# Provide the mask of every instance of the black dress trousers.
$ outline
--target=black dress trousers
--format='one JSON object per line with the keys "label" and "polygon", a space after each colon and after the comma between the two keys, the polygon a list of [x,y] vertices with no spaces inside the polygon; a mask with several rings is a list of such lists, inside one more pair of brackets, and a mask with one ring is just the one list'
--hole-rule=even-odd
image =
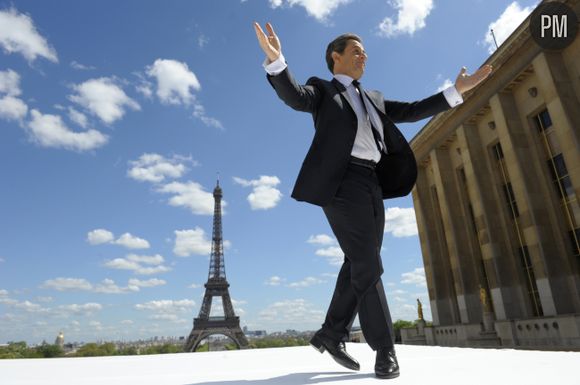
{"label": "black dress trousers", "polygon": [[358,312],[363,335],[373,351],[383,347],[394,347],[394,342],[391,319],[381,279],[383,269],[380,254],[383,236],[385,218],[381,188],[375,170],[351,163],[336,194],[329,204],[322,208],[345,256],[344,261],[338,276],[333,296],[321,331],[336,341],[344,340],[348,337],[353,320]]}

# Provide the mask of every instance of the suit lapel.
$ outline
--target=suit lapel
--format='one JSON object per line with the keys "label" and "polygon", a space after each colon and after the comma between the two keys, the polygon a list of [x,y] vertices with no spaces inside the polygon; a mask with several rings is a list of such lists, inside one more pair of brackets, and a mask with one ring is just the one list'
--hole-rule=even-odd
{"label": "suit lapel", "polygon": [[339,92],[344,98],[348,103],[352,111],[352,113],[356,115],[354,106],[353,102],[350,97],[345,86],[339,81],[335,78],[334,79],[333,77],[332,82]]}
{"label": "suit lapel", "polygon": [[364,88],[364,92],[367,97],[371,102],[375,109],[379,111],[386,116],[384,104],[382,101],[382,96],[377,94],[376,92],[370,92],[365,89]]}

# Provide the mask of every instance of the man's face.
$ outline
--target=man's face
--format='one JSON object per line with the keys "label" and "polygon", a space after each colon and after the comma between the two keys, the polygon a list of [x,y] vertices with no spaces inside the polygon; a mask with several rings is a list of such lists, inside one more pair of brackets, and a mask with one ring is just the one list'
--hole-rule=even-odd
{"label": "man's face", "polygon": [[343,53],[333,52],[332,55],[334,62],[334,74],[342,74],[347,75],[356,80],[360,79],[364,73],[367,57],[366,53],[362,44],[355,40],[349,40]]}

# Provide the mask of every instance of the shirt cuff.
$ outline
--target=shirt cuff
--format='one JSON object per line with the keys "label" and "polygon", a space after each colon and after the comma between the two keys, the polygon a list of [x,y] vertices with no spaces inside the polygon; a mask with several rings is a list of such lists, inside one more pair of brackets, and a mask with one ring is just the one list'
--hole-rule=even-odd
{"label": "shirt cuff", "polygon": [[285,59],[282,53],[281,52],[278,58],[278,59],[270,63],[268,63],[268,58],[266,58],[263,64],[263,66],[267,73],[272,76],[275,76],[279,74],[285,70],[287,66]]}
{"label": "shirt cuff", "polygon": [[458,105],[463,103],[463,99],[461,95],[453,85],[444,90],[443,89],[443,94],[447,101],[450,106],[450,107],[454,107]]}

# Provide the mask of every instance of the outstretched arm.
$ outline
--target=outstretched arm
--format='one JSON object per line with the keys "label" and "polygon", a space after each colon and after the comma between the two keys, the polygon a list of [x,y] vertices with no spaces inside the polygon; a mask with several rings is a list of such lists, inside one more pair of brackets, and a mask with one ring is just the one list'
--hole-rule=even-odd
{"label": "outstretched arm", "polygon": [[[446,95],[444,98],[445,91],[422,100],[410,103],[393,101],[385,101],[385,109],[387,114],[395,123],[402,122],[414,122],[436,114],[446,110],[462,102],[462,99],[453,104]],[[492,65],[484,65],[473,74],[468,75],[466,67],[462,67],[454,85],[455,88],[460,95],[472,89],[485,80],[492,72]]]}
{"label": "outstretched arm", "polygon": [[490,64],[480,67],[476,72],[471,75],[467,74],[467,70],[466,67],[462,67],[459,74],[456,79],[455,84],[456,88],[459,93],[463,94],[471,89],[475,87],[488,77],[491,73],[493,68]]}
{"label": "outstretched arm", "polygon": [[[265,64],[265,68],[268,73],[268,80],[275,90],[278,95],[287,105],[296,110],[307,112],[313,112],[318,102],[319,96],[318,90],[312,85],[303,86],[297,83],[284,63],[277,63],[285,61],[281,51],[281,44],[279,39],[270,23],[266,24],[267,35],[256,21],[254,27],[259,44],[267,57]],[[271,66],[281,67],[278,70],[269,71]]]}
{"label": "outstretched arm", "polygon": [[271,24],[272,23],[266,23],[266,28],[268,32],[268,35],[265,34],[260,25],[256,22],[254,22],[254,27],[259,44],[262,49],[266,55],[270,63],[276,61],[279,57],[281,53],[281,43],[278,37],[275,33]]}

